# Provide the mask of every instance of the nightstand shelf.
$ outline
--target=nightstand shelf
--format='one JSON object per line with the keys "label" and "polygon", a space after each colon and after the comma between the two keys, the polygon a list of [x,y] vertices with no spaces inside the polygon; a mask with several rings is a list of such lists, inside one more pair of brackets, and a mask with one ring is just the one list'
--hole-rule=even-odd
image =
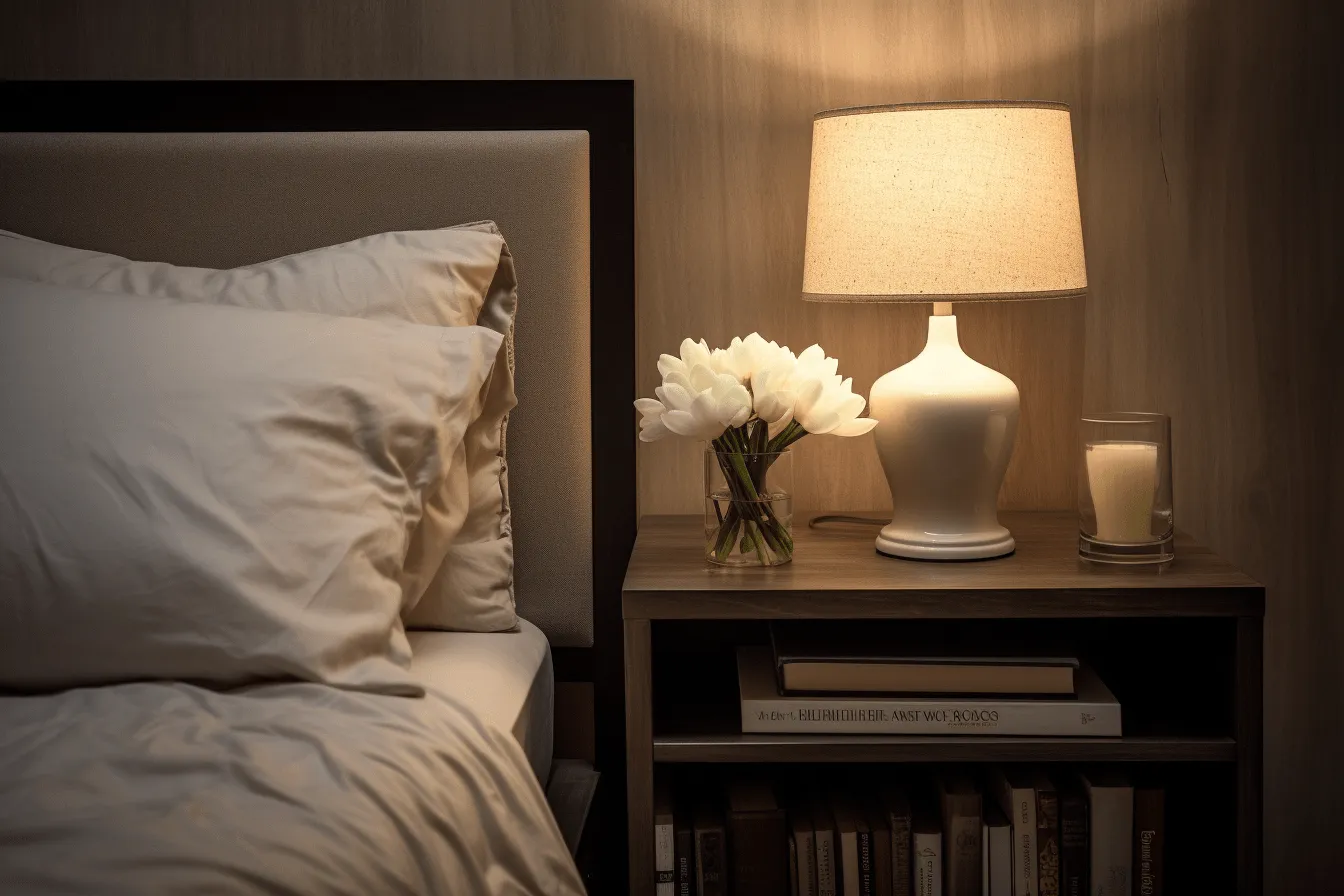
{"label": "nightstand shelf", "polygon": [[[1161,772],[1172,779],[1173,842],[1181,842],[1210,810],[1218,818],[1200,833],[1213,847],[1208,880],[1240,894],[1258,894],[1261,886],[1261,711],[1263,587],[1185,535],[1177,536],[1176,560],[1164,569],[1110,569],[1077,559],[1075,513],[1001,513],[1018,542],[1015,556],[979,563],[922,563],[876,555],[872,527],[805,528],[806,514],[797,514],[795,560],[776,569],[723,569],[704,562],[702,522],[695,516],[643,518],[624,584],[627,769],[631,894],[653,893],[653,773],[655,765],[785,765],[989,763],[1111,763]],[[734,656],[736,644],[767,643],[770,620],[816,620],[819,627],[860,619],[879,625],[970,633],[990,631],[1008,643],[1067,643],[1094,667],[1122,703],[1125,737],[1111,738],[742,734],[738,717]],[[1203,870],[1185,866],[1184,881],[1203,880]]]}
{"label": "nightstand shelf", "polygon": [[910,763],[957,762],[1236,762],[1236,740],[1226,737],[1192,737],[1158,736],[1110,738],[950,737],[905,736],[720,734],[716,735],[655,735],[653,741],[654,762],[707,763]]}

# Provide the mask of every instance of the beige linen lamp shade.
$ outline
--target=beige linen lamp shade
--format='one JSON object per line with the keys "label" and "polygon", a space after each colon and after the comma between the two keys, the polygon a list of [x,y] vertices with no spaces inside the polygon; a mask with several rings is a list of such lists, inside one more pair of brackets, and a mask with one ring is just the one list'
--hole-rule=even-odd
{"label": "beige linen lamp shade", "polygon": [[814,120],[803,286],[803,299],[824,302],[957,301],[1054,298],[1085,294],[1087,284],[1069,111],[1064,103],[979,101],[863,107],[822,112]]}

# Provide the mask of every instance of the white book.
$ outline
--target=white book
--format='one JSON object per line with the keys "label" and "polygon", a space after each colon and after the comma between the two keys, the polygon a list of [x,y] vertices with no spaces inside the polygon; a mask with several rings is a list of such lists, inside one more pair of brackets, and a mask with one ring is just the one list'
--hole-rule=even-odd
{"label": "white book", "polygon": [[912,860],[915,889],[915,896],[942,896],[942,835],[935,827],[931,830],[920,830],[917,825],[912,835]]}
{"label": "white book", "polygon": [[851,733],[855,734],[1080,736],[1117,737],[1121,735],[1121,707],[1114,696],[1087,666],[1078,668],[1076,698],[1052,698],[954,697],[912,698],[897,695],[844,697],[801,695],[782,696],[778,689],[771,649],[746,647],[737,650],[743,733]]}
{"label": "white book", "polygon": [[656,817],[655,837],[656,896],[675,896],[675,887],[674,826],[670,812],[665,815],[660,812]]}
{"label": "white book", "polygon": [[1127,783],[1109,776],[1081,775],[1089,797],[1090,814],[1089,819],[1091,896],[1132,896],[1131,868],[1132,864],[1133,788]]}
{"label": "white book", "polygon": [[1036,794],[1029,777],[1018,771],[1007,773],[996,767],[990,771],[989,782],[994,798],[1011,825],[1011,856],[1012,896],[1038,896]]}
{"label": "white book", "polygon": [[986,844],[988,857],[987,866],[988,896],[1012,896],[1012,827],[1000,813],[991,807],[987,812],[990,821],[986,824]]}
{"label": "white book", "polygon": [[813,813],[817,884],[817,896],[837,896],[836,851],[836,843],[834,823],[830,816],[829,810],[818,808]]}

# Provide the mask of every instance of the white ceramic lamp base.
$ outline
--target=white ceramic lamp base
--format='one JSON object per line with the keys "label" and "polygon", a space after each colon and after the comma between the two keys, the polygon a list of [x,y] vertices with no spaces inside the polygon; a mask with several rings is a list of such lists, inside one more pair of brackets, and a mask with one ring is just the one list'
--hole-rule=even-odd
{"label": "white ceramic lamp base", "polygon": [[1011,553],[1016,545],[1012,536],[997,520],[998,493],[1012,452],[1019,416],[1019,393],[1011,379],[967,357],[958,343],[955,315],[931,316],[927,345],[916,358],[876,380],[870,395],[871,415],[880,421],[873,434],[893,498],[893,518],[876,539],[877,551],[894,557],[935,560],[987,559]]}

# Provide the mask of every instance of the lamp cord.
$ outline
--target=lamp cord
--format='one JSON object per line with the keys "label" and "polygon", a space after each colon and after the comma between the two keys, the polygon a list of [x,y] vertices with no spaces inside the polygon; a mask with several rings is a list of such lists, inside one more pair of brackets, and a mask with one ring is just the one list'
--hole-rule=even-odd
{"label": "lamp cord", "polygon": [[888,518],[869,517],[834,514],[814,516],[808,522],[808,528],[816,528],[819,524],[834,523],[865,525],[884,525],[889,522]]}

